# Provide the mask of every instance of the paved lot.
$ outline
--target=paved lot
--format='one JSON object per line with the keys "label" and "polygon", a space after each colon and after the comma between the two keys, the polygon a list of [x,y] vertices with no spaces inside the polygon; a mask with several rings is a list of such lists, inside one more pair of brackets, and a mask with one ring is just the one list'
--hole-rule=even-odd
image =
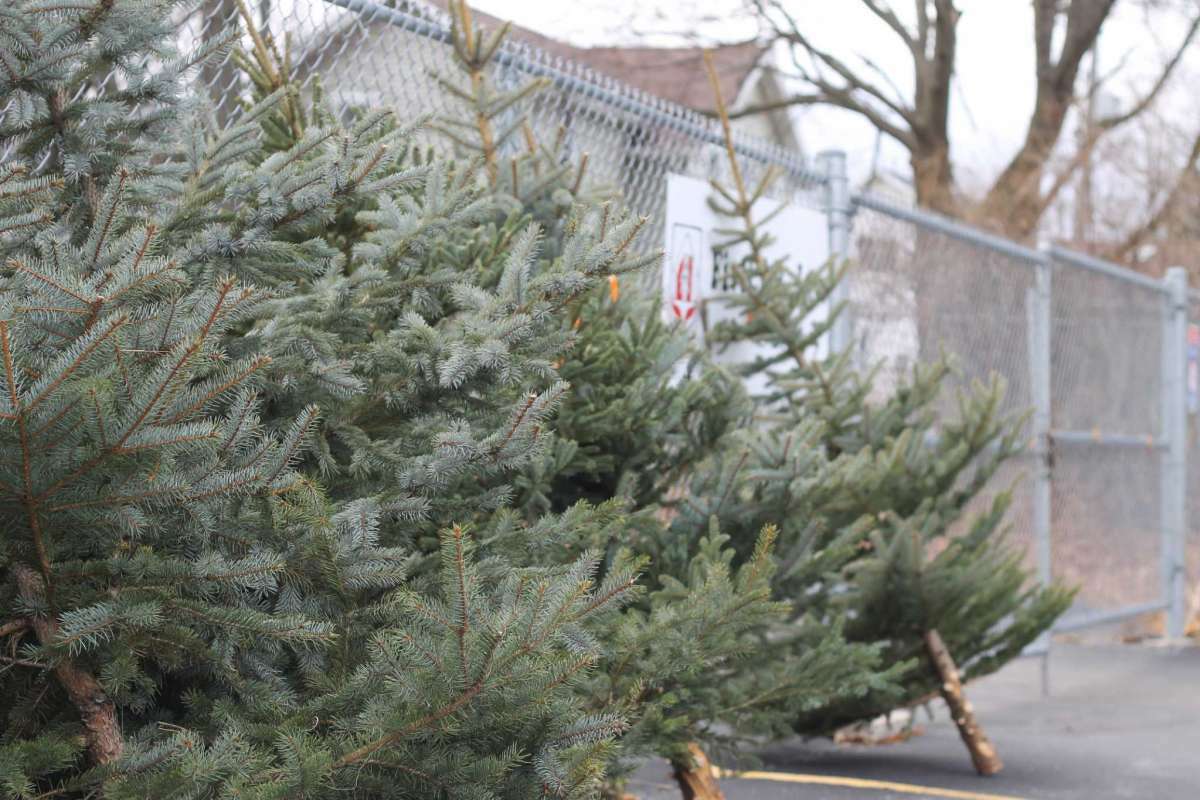
{"label": "paved lot", "polygon": [[[886,746],[836,746],[826,742],[776,744],[762,753],[764,772],[861,779],[943,791],[866,788],[734,779],[722,781],[728,800],[896,800],[981,795],[1030,800],[1150,800],[1200,797],[1200,647],[1110,646],[1056,645],[1050,664],[1051,695],[1041,697],[1040,659],[1023,659],[967,689],[982,723],[1007,765],[1003,772],[988,779],[976,777],[956,732],[939,707],[935,721],[919,720],[926,732],[905,742]],[[652,763],[639,772],[632,790],[644,800],[678,798],[664,765]]]}

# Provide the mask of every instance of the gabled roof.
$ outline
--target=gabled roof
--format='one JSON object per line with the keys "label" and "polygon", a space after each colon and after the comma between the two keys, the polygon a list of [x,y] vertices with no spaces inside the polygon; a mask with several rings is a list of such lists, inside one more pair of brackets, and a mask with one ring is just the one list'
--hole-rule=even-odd
{"label": "gabled roof", "polygon": [[[514,40],[531,45],[552,55],[573,61],[653,95],[695,110],[710,111],[715,105],[703,61],[703,47],[604,46],[600,47],[580,47],[557,40],[523,27],[512,24],[510,36]],[[748,42],[711,47],[723,97],[727,103],[734,103],[747,79],[762,60],[767,48],[759,42]],[[417,14],[421,5],[431,6],[445,13],[448,6],[447,0],[409,0],[407,10]],[[473,18],[483,28],[493,30],[504,22],[494,16],[472,10]]]}
{"label": "gabled roof", "polygon": [[[704,111],[714,109],[715,103],[703,62],[703,48],[597,47],[593,48],[577,48],[575,59],[632,86],[689,108]],[[751,73],[761,61],[766,48],[754,42],[718,46],[711,49],[723,96],[728,103],[734,102]]]}

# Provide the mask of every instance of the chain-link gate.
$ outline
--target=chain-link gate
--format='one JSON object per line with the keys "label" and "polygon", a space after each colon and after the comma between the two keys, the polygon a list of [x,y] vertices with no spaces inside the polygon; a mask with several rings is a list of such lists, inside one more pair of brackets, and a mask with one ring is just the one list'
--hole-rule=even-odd
{"label": "chain-link gate", "polygon": [[[797,153],[739,134],[735,143],[750,180],[772,166],[783,172],[774,196],[827,211],[832,252],[853,257],[842,295],[849,312],[835,333],[835,345],[850,346],[866,361],[882,362],[878,392],[888,392],[914,364],[951,354],[957,359],[959,385],[998,374],[1007,382],[1005,411],[1030,411],[1028,452],[994,479],[997,491],[1015,485],[1010,521],[1013,537],[1043,579],[1058,578],[1081,586],[1078,605],[1056,626],[1061,632],[1165,610],[1167,634],[1182,635],[1186,609],[1185,570],[1200,576],[1200,490],[1200,447],[1194,394],[1197,341],[1188,342],[1188,319],[1200,321],[1200,295],[1188,294],[1182,270],[1162,282],[1068,250],[1033,250],[952,221],[848,192],[844,155],[829,154],[813,169]],[[550,80],[532,109],[533,126],[541,136],[562,136],[576,156],[587,152],[591,178],[620,192],[630,208],[649,217],[644,242],[660,246],[668,174],[724,179],[727,169],[719,126],[711,119],[514,40],[505,44],[497,60],[500,81]],[[448,110],[431,74],[453,70],[448,17],[419,0],[275,0],[254,7],[277,40],[288,39],[294,76],[307,86],[319,80],[329,101],[339,108],[387,105],[406,118]],[[237,22],[237,0],[209,0],[179,20],[184,47]],[[241,78],[229,59],[206,68],[198,78],[222,121],[237,115]]]}
{"label": "chain-link gate", "polygon": [[1001,490],[1018,477],[1010,519],[1013,541],[1024,546],[1028,560],[1043,580],[1056,579],[1081,588],[1074,608],[1055,627],[1059,633],[1108,624],[1155,612],[1165,612],[1165,633],[1182,635],[1187,613],[1187,559],[1200,563],[1200,515],[1197,511],[1195,459],[1189,484],[1187,451],[1196,452],[1196,384],[1197,332],[1188,325],[1188,297],[1184,270],[1172,270],[1163,282],[1070,250],[1028,248],[947,219],[864,196],[854,199],[853,269],[849,288],[854,347],[863,355],[885,356],[884,382],[898,380],[911,362],[932,360],[945,351],[955,356],[960,372],[946,399],[965,383],[997,373],[1007,382],[1006,411],[1031,410],[1028,454],[993,482]]}

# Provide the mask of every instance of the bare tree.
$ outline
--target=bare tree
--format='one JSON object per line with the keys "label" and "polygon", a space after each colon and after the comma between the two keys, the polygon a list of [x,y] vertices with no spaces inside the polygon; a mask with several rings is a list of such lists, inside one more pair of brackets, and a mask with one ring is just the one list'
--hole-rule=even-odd
{"label": "bare tree", "polygon": [[[1032,237],[1045,210],[1100,138],[1150,108],[1200,30],[1200,3],[1189,2],[1192,18],[1181,40],[1147,92],[1122,113],[1090,121],[1087,139],[1079,144],[1081,157],[1068,160],[1065,173],[1051,174],[1052,160],[1076,98],[1076,84],[1083,59],[1095,48],[1104,24],[1112,15],[1118,0],[1033,0],[1036,96],[1022,145],[975,208],[956,198],[948,121],[961,14],[952,0],[915,0],[915,13],[905,22],[887,0],[856,0],[899,38],[912,58],[913,91],[901,92],[879,65],[863,54],[852,62],[812,42],[790,10],[788,0],[747,0],[771,39],[788,44],[795,72],[806,89],[771,106],[829,104],[853,111],[908,150],[918,203],[937,211],[961,217],[968,208],[974,218],[1018,239]],[[767,110],[760,106],[741,110],[742,116]]]}

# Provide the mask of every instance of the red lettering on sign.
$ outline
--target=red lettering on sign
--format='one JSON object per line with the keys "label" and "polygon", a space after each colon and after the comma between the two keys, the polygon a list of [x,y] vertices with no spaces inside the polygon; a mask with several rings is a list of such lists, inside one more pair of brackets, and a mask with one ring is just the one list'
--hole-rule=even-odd
{"label": "red lettering on sign", "polygon": [[694,258],[690,255],[685,255],[680,259],[676,272],[676,283],[675,294],[672,304],[672,309],[675,316],[686,321],[691,319],[695,311],[695,305],[693,301],[694,277]]}

